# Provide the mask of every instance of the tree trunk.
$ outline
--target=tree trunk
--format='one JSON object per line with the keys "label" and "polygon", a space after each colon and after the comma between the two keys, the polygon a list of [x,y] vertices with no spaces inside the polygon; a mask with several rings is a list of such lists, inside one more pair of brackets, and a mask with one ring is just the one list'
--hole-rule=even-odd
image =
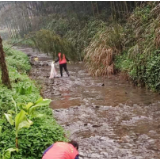
{"label": "tree trunk", "polygon": [[9,89],[13,88],[11,86],[9,77],[6,63],[5,59],[5,55],[3,49],[2,40],[0,36],[0,65],[2,73],[1,77],[2,81],[2,83],[8,87]]}

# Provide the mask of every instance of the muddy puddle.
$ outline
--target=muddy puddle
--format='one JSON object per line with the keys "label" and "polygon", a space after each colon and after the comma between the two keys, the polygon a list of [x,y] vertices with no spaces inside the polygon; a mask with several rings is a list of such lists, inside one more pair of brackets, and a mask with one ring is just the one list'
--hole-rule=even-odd
{"label": "muddy puddle", "polygon": [[[65,73],[63,78],[58,77],[54,79],[49,79],[50,65],[52,58],[43,54],[39,54],[38,51],[34,51],[30,48],[23,48],[17,47],[15,48],[21,50],[29,55],[32,66],[32,69],[30,73],[31,78],[36,80],[40,84],[42,85],[42,93],[43,97],[52,99],[50,106],[53,110],[54,117],[57,119],[58,123],[62,125],[68,134],[69,138],[78,141],[80,146],[80,158],[125,158],[129,159],[138,158],[138,159],[145,158],[160,158],[160,95],[156,93],[153,93],[144,89],[138,88],[131,85],[126,82],[119,81],[118,79],[96,78],[90,76],[85,68],[83,63],[71,64],[68,65],[68,69],[71,77],[67,77]],[[38,55],[40,61],[36,62],[32,59]],[[56,67],[59,74],[58,63]]]}

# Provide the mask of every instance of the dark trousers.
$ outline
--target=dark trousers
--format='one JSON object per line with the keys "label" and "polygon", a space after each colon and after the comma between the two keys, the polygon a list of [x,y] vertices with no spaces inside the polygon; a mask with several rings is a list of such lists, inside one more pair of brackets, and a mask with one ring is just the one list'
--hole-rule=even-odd
{"label": "dark trousers", "polygon": [[63,67],[66,72],[69,77],[69,73],[67,69],[67,63],[63,63],[65,64],[60,64],[60,73],[62,78],[63,74]]}

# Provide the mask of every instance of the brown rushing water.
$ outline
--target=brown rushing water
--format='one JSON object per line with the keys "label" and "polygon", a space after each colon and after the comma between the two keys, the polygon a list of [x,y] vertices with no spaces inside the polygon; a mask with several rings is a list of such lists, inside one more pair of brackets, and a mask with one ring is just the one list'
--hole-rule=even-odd
{"label": "brown rushing water", "polygon": [[[51,80],[49,79],[50,65],[51,59],[42,54],[38,55],[40,62],[34,62],[32,58],[38,54],[30,49],[21,48],[25,53],[30,54],[30,59],[33,66],[30,75],[33,79],[37,80],[43,87],[42,93],[45,98],[50,98],[53,100],[50,106],[53,109],[54,115],[58,122],[63,126],[65,130],[69,131],[69,138],[77,140],[80,145],[80,158],[147,158],[160,158],[160,95],[141,88],[135,87],[127,83],[115,79],[115,80],[91,77],[86,70],[83,63],[73,64],[68,65],[68,69],[70,73],[70,77],[67,77],[65,73],[63,78],[56,78]],[[57,71],[59,71],[58,66],[57,67]]]}

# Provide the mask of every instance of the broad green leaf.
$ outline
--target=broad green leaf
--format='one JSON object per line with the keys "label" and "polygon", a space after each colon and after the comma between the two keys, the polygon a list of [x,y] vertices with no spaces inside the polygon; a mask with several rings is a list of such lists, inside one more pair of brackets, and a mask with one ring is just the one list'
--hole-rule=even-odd
{"label": "broad green leaf", "polygon": [[29,94],[32,92],[32,86],[31,86],[26,89],[26,93]]}
{"label": "broad green leaf", "polygon": [[50,104],[51,100],[49,99],[43,99],[43,101],[41,101],[35,105],[34,106],[34,107],[41,106],[45,106]]}
{"label": "broad green leaf", "polygon": [[50,104],[51,100],[49,99],[43,99],[43,101],[42,101],[37,104],[33,106],[29,109],[29,114],[33,114],[33,111],[37,108],[42,106],[46,106]]}
{"label": "broad green leaf", "polygon": [[42,97],[41,97],[34,103],[36,104],[44,100],[43,99]]}
{"label": "broad green leaf", "polygon": [[26,114],[26,112],[22,110],[16,115],[15,120],[15,126],[17,131],[18,129],[18,127],[21,122],[25,120],[26,120],[25,112]]}
{"label": "broad green leaf", "polygon": [[4,155],[3,158],[4,159],[10,159],[11,157],[11,152],[17,151],[18,153],[18,149],[10,148],[6,150]]}
{"label": "broad green leaf", "polygon": [[12,125],[14,124],[14,119],[13,121],[12,116],[13,115],[4,113],[5,116],[8,122]]}
{"label": "broad green leaf", "polygon": [[15,107],[16,107],[16,103],[13,98],[11,98],[13,102]]}
{"label": "broad green leaf", "polygon": [[13,102],[15,107],[16,113],[17,115],[17,107],[16,103],[13,98],[11,98]]}
{"label": "broad green leaf", "polygon": [[10,159],[11,157],[11,152],[8,151],[7,150],[3,156],[3,159]]}
{"label": "broad green leaf", "polygon": [[26,106],[22,107],[28,111],[28,109],[34,104],[30,102],[29,102]]}
{"label": "broad green leaf", "polygon": [[32,126],[33,122],[30,120],[25,120],[21,122],[18,127],[17,131],[18,131],[22,128],[29,128],[31,124]]}
{"label": "broad green leaf", "polygon": [[10,148],[5,151],[8,151],[12,152],[17,151],[18,153],[18,148]]}
{"label": "broad green leaf", "polygon": [[44,116],[44,114],[41,114],[35,113],[31,116],[34,118],[40,118]]}
{"label": "broad green leaf", "polygon": [[10,114],[15,114],[15,111],[12,110],[8,110],[7,113]]}

